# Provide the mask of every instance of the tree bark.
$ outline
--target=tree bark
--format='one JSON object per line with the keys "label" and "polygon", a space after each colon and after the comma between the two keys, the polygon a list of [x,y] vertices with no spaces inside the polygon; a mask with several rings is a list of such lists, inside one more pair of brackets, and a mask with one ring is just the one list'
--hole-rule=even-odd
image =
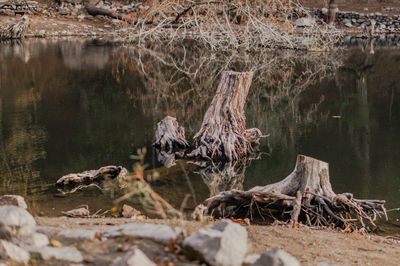
{"label": "tree bark", "polygon": [[246,131],[246,120],[244,110],[246,99],[252,80],[253,72],[239,72],[227,71],[222,73],[222,77],[216,93],[204,117],[201,128],[194,137],[195,145],[195,150],[191,152],[189,156],[193,156],[207,158],[212,160],[217,159],[231,161],[244,157],[251,152],[251,142],[257,141],[262,135],[258,129],[253,129]]}
{"label": "tree bark", "polygon": [[344,228],[348,226],[355,228],[362,227],[369,229],[376,227],[375,222],[377,216],[383,215],[387,218],[384,200],[362,200],[354,199],[351,193],[336,194],[333,190],[329,178],[329,169],[327,163],[313,158],[302,155],[298,155],[296,165],[294,170],[291,174],[281,181],[276,183],[264,186],[258,186],[246,191],[233,190],[222,192],[215,196],[208,199],[203,203],[206,207],[206,213],[216,216],[250,217],[252,221],[256,221],[255,216],[264,220],[266,219],[290,221],[296,223],[297,221],[302,222],[311,226],[329,226],[333,224],[339,227]]}

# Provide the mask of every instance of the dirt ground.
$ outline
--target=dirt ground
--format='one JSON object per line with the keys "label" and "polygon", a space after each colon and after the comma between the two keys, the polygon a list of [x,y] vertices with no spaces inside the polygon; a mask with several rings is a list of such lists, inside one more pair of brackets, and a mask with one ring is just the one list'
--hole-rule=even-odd
{"label": "dirt ground", "polygon": [[[258,254],[274,248],[284,249],[298,259],[302,265],[316,265],[319,263],[326,263],[330,265],[400,265],[400,241],[389,237],[384,237],[373,235],[366,235],[358,233],[345,233],[332,230],[319,230],[306,227],[293,228],[279,225],[265,226],[251,225],[246,227],[248,232],[248,239],[250,246],[248,254]],[[122,218],[78,218],[56,217],[37,217],[36,219],[38,224],[44,226],[53,226],[69,228],[90,229],[97,230],[100,232],[107,230],[110,226],[134,222],[134,220]],[[146,220],[139,222],[166,224],[172,226],[179,226],[185,229],[188,235],[201,228],[211,225],[213,222],[203,222],[160,220]],[[87,249],[88,252],[97,250],[96,245],[92,243],[91,249]],[[99,250],[103,244],[99,241],[98,246]]]}

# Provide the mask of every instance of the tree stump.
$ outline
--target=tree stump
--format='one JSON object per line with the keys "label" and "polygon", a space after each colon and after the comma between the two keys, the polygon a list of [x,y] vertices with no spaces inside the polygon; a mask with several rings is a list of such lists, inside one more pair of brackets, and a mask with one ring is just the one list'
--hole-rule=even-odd
{"label": "tree stump", "polygon": [[172,152],[176,149],[183,149],[189,146],[189,145],[185,138],[185,132],[184,128],[180,126],[175,117],[167,116],[157,124],[156,134],[156,140],[154,146],[158,147],[162,151],[168,152]]}
{"label": "tree stump", "polygon": [[311,226],[330,226],[333,224],[344,229],[348,226],[355,228],[362,227],[368,229],[376,227],[375,222],[376,218],[382,215],[386,217],[385,201],[381,200],[360,200],[353,198],[353,195],[349,193],[337,194],[333,191],[329,177],[329,170],[328,163],[309,157],[302,155],[298,155],[295,168],[291,174],[281,181],[276,183],[264,186],[258,186],[246,191],[233,190],[222,192],[215,196],[208,199],[203,203],[206,207],[206,212],[214,216],[231,216],[240,218],[248,217],[255,222],[255,216],[263,219],[291,221],[296,224],[298,221]]}
{"label": "tree stump", "polygon": [[216,93],[204,117],[201,128],[194,136],[195,146],[195,150],[190,153],[191,156],[197,156],[205,158],[231,161],[236,160],[249,154],[251,150],[251,142],[256,142],[261,136],[261,132],[257,129],[252,129],[246,132],[246,120],[244,110],[246,99],[251,83],[253,76],[253,72],[239,72],[227,71],[222,73],[222,77]]}

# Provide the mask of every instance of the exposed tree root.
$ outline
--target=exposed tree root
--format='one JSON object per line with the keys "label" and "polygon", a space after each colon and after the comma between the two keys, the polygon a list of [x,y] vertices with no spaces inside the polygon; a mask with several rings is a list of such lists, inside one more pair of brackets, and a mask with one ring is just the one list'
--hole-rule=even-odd
{"label": "exposed tree root", "polygon": [[332,189],[329,178],[329,171],[327,163],[302,155],[298,155],[295,170],[287,177],[280,182],[261,187],[259,186],[246,191],[233,190],[222,192],[215,196],[208,199],[203,203],[206,207],[206,213],[215,216],[249,217],[253,221],[260,219],[272,221],[276,220],[291,221],[295,224],[299,222],[312,226],[330,226],[334,225],[341,228],[351,227],[354,228],[364,228],[371,230],[376,227],[375,222],[378,216],[383,216],[387,218],[386,210],[384,206],[385,201],[381,200],[359,200],[354,198],[351,193],[336,194]]}

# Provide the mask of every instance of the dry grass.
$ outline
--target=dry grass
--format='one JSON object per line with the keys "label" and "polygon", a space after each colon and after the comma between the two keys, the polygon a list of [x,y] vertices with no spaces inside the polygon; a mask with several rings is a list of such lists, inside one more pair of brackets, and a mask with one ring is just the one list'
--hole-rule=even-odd
{"label": "dry grass", "polygon": [[300,17],[312,17],[308,10],[304,8],[297,0],[279,0],[267,1],[263,0],[247,1],[242,0],[220,1],[206,1],[169,0],[160,2],[153,2],[147,10],[142,10],[136,15],[131,16],[132,24],[127,24],[129,40],[143,46],[153,43],[166,43],[171,46],[190,40],[194,40],[215,51],[224,51],[242,49],[249,51],[254,51],[264,47],[313,50],[327,50],[333,48],[335,43],[341,38],[341,34],[336,30],[322,23],[315,23],[312,27],[300,28],[295,26],[295,20]]}

